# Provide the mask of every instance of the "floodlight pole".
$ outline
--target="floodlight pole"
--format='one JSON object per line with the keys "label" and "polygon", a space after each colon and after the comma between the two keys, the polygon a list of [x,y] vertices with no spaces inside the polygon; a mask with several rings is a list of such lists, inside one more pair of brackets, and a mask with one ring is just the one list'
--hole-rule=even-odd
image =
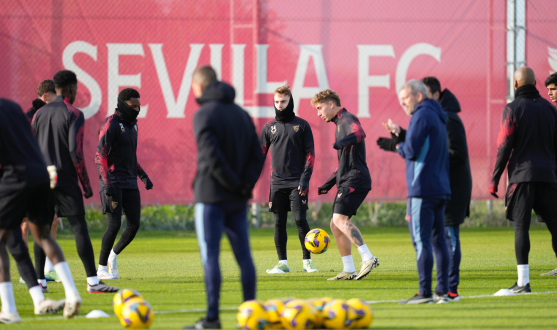
{"label": "floodlight pole", "polygon": [[526,5],[525,0],[507,0],[507,60],[506,64],[507,66],[508,88],[506,99],[508,104],[514,100],[514,72],[520,67],[526,65],[525,54],[525,39],[526,23],[525,19],[526,13]]}

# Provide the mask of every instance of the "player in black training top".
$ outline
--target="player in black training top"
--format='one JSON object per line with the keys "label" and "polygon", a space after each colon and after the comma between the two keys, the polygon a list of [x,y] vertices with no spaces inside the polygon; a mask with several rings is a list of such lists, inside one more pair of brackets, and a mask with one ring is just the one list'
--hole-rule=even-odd
{"label": "player in black training top", "polygon": [[[17,323],[21,321],[16,308],[12,285],[10,281],[9,258],[6,251],[6,243],[14,230],[18,229],[24,217],[28,217],[29,226],[38,245],[48,253],[49,257],[53,262],[63,284],[65,291],[66,300],[56,301],[45,298],[35,276],[28,285],[35,308],[35,314],[55,313],[61,310],[65,304],[64,315],[67,319],[77,314],[82,301],[73,281],[71,272],[60,247],[51,236],[48,229],[52,220],[53,214],[49,174],[38,145],[24,114],[19,105],[4,99],[0,99],[0,266],[0,294],[2,309],[0,316],[0,323]],[[20,254],[26,260],[17,260],[19,271],[33,272],[32,264],[27,250],[22,241],[18,248],[23,249]],[[22,270],[21,261],[26,262]]]}
{"label": "player in black training top", "polygon": [[[56,96],[55,85],[53,80],[48,79],[41,82],[37,88],[37,92],[38,98],[32,101],[32,107],[25,112],[30,124],[36,112],[45,105],[53,101]],[[45,282],[41,283],[44,292],[48,292],[46,285],[46,281],[51,281],[60,280],[54,269],[52,263],[48,257],[44,267]],[[25,245],[28,247],[28,236],[29,228],[25,217],[21,226],[21,234],[17,229],[14,233],[15,239],[19,239],[20,235],[23,240]],[[60,221],[55,214],[51,227],[51,234],[54,239],[56,239],[57,228]],[[41,264],[40,260],[45,253],[39,252],[40,248],[35,241],[34,247],[36,260],[37,265]],[[17,242],[10,242],[7,244],[15,243]],[[20,283],[24,280],[20,279]],[[36,273],[41,273],[40,271]]]}
{"label": "player in black training top", "polygon": [[[366,152],[364,140],[366,136],[357,117],[341,107],[340,99],[337,93],[328,89],[317,93],[311,102],[318,112],[318,116],[327,122],[335,122],[335,140],[333,147],[337,152],[339,162],[337,168],[325,184],[318,188],[318,194],[325,194],[336,184],[338,190],[333,205],[333,213],[330,225],[343,261],[344,267],[343,271],[329,280],[360,280],[369,274],[375,267],[379,266],[379,260],[373,256],[365,243],[359,230],[350,220],[371,189],[371,180],[366,161]],[[351,243],[355,245],[362,258],[361,270],[357,274],[351,252]]]}
{"label": "player in black training top", "polygon": [[[140,94],[136,89],[126,88],[119,93],[117,107],[114,114],[107,118],[99,130],[99,142],[95,160],[99,174],[100,194],[103,212],[108,218],[108,226],[102,238],[102,244],[97,274],[100,279],[117,279],[119,275],[116,259],[118,255],[134,238],[140,226],[141,203],[137,180],[137,176],[142,180],[147,190],[153,189],[153,185],[148,176],[138,163],[136,154],[138,134],[137,117],[140,111]],[[127,225],[118,242],[113,248],[121,223],[122,209],[126,216]]]}
{"label": "player in black training top", "polygon": [[[118,287],[110,287],[99,281],[96,272],[93,248],[88,232],[82,195],[78,183],[78,176],[81,183],[85,197],[89,198],[93,195],[86,169],[83,154],[84,115],[81,111],[73,106],[77,91],[77,79],[74,72],[67,70],[61,70],[54,77],[55,86],[57,95],[52,102],[42,107],[35,115],[32,125],[35,131],[38,142],[46,164],[55,166],[58,174],[58,179],[56,187],[53,191],[56,212],[59,217],[66,217],[71,225],[75,238],[78,253],[85,268],[87,279],[87,293],[105,293],[118,291]],[[40,272],[44,265],[44,257],[41,265],[36,266],[36,270]],[[39,279],[44,279],[44,274],[38,274]]]}
{"label": "player in black training top", "polygon": [[[534,71],[528,67],[520,67],[514,75],[515,100],[507,105],[503,110],[501,126],[497,141],[497,157],[489,189],[490,193],[497,198],[498,186],[501,177],[506,167],[508,175],[508,184],[505,196],[506,219],[513,221],[515,236],[515,251],[517,262],[518,281],[509,289],[516,293],[525,292],[531,292],[529,276],[529,255],[530,247],[529,232],[532,210],[536,213],[538,221],[545,222],[551,234],[553,251],[557,255],[557,179],[556,175],[557,163],[557,113],[555,107],[540,95],[537,89]],[[557,269],[541,275],[554,276]]]}
{"label": "player in black training top", "polygon": [[308,197],[309,183],[313,170],[315,156],[313,136],[308,122],[294,115],[294,103],[290,87],[286,85],[275,89],[274,100],[276,117],[264,125],[260,137],[260,141],[264,158],[271,149],[271,169],[269,207],[269,211],[274,213],[275,223],[274,239],[279,261],[275,267],[267,271],[267,273],[282,273],[289,272],[287,261],[287,237],[286,224],[288,211],[292,210],[298,231],[299,238],[303,253],[303,270],[309,272],[317,272],[310,258],[310,252],[306,249],[304,244],[305,236],[310,230],[306,217],[308,206]]}

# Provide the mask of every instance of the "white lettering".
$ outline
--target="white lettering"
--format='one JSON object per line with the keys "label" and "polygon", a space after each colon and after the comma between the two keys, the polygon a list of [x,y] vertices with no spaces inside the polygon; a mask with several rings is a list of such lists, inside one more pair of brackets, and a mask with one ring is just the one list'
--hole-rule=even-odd
{"label": "white lettering", "polygon": [[210,63],[213,68],[216,72],[217,76],[217,80],[222,80],[222,50],[224,45],[222,44],[211,44],[209,45],[210,51]]}
{"label": "white lettering", "polygon": [[73,57],[76,53],[84,53],[90,56],[93,60],[97,61],[97,46],[94,46],[84,41],[74,41],[65,47],[63,54],[63,65],[65,69],[73,71],[76,75],[78,80],[88,89],[91,95],[91,99],[89,105],[81,109],[84,114],[85,120],[95,115],[98,111],[102,102],[102,93],[99,85],[94,78],[82,69],[74,62]]}
{"label": "white lettering", "polygon": [[[294,78],[292,91],[294,98],[295,106],[299,108],[300,104],[300,99],[311,98],[320,91],[329,88],[328,80],[322,52],[322,45],[300,45],[300,53]],[[305,87],[303,86],[307,71],[310,57],[313,58],[314,66],[318,82],[318,87]]]}
{"label": "white lettering", "polygon": [[235,101],[239,106],[244,106],[244,52],[246,45],[244,44],[231,44],[232,52],[232,83],[235,89],[236,94]]}
{"label": "white lettering", "polygon": [[272,94],[279,87],[285,85],[287,81],[279,82],[267,82],[267,50],[270,45],[258,45],[255,44],[257,56],[257,63],[256,86],[255,93],[264,94]]}
{"label": "white lettering", "polygon": [[185,118],[185,110],[190,91],[193,72],[197,66],[200,56],[204,44],[190,44],[190,51],[185,68],[181,84],[179,90],[177,99],[175,97],[168,73],[167,68],[162,51],[162,44],[149,44],[151,51],[162,92],[167,109],[167,118]]}
{"label": "white lettering", "polygon": [[398,93],[406,81],[407,75],[408,70],[411,63],[417,56],[422,55],[429,55],[436,59],[440,63],[441,52],[441,48],[439,48],[427,43],[419,43],[413,45],[405,51],[400,60],[397,66],[396,73],[396,89],[397,93]]}
{"label": "white lettering", "polygon": [[392,45],[357,45],[358,51],[358,117],[363,118],[370,118],[369,101],[369,87],[380,87],[390,89],[390,74],[380,75],[369,75],[369,57],[374,56],[387,56],[395,58],[394,49]]}
{"label": "white lettering", "polygon": [[[141,73],[134,75],[121,75],[119,72],[119,57],[122,55],[128,55],[145,56],[143,46],[138,43],[134,44],[128,43],[123,43],[119,44],[107,43],[108,53],[108,110],[107,115],[111,115],[113,110],[117,107],[117,100],[119,92],[119,88],[123,86],[129,87],[131,86],[141,88]],[[141,105],[141,111],[138,117],[143,118],[147,115],[148,105]]]}

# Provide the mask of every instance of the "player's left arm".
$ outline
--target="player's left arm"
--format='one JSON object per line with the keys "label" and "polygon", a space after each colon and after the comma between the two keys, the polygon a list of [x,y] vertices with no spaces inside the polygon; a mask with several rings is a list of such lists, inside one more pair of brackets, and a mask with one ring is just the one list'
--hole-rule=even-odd
{"label": "player's left arm", "polygon": [[69,151],[75,168],[83,189],[85,198],[90,198],[93,194],[84,160],[83,151],[84,124],[85,122],[83,113],[78,110],[71,113],[71,121],[69,129]]}
{"label": "player's left arm", "polygon": [[337,149],[341,149],[349,146],[357,144],[361,142],[365,139],[366,135],[358,119],[352,119],[346,118],[348,119],[343,120],[341,124],[343,129],[348,132],[346,136],[342,140],[337,141],[333,144],[333,148]]}
{"label": "player's left arm", "polygon": [[138,176],[143,183],[144,183],[145,187],[146,190],[150,190],[153,188],[153,184],[152,182],[145,171],[143,169],[139,163],[138,161],[137,164],[137,172]]}
{"label": "player's left arm", "polygon": [[312,176],[315,158],[314,142],[313,137],[312,131],[310,125],[306,123],[303,133],[304,135],[304,141],[305,163],[304,170],[300,178],[298,190],[299,190],[299,194],[303,196],[307,194],[309,190],[309,182]]}

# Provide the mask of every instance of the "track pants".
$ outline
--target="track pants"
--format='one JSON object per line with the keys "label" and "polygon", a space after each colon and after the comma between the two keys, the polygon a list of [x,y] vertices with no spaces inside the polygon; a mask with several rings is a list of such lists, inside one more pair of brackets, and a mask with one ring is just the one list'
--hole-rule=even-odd
{"label": "track pants", "polygon": [[6,247],[15,260],[17,265],[18,271],[23,279],[27,285],[28,289],[38,285],[37,278],[29,253],[24,241],[23,242],[21,227],[17,227],[14,231],[8,240]]}
{"label": "track pants", "polygon": [[457,294],[459,282],[459,270],[461,259],[461,249],[460,244],[459,226],[445,226],[446,240],[449,251],[450,262],[449,263],[449,292]]}
{"label": "track pants", "polygon": [[243,289],[243,297],[244,301],[255,299],[256,285],[256,274],[250,251],[247,218],[247,203],[212,204],[196,203],[195,208],[195,224],[201,258],[205,273],[205,281],[208,303],[207,319],[212,320],[217,319],[219,314],[219,302],[221,282],[221,275],[219,263],[220,244],[222,232],[226,232],[236,259],[241,271],[241,281]]}
{"label": "track pants", "polygon": [[434,198],[412,198],[408,199],[408,223],[414,247],[416,251],[416,256],[419,279],[419,293],[423,295],[431,295],[432,276],[433,266],[433,252],[435,252],[435,256],[437,268],[437,284],[435,292],[446,294],[448,292],[449,252],[446,244],[444,218],[444,211],[446,200]]}

